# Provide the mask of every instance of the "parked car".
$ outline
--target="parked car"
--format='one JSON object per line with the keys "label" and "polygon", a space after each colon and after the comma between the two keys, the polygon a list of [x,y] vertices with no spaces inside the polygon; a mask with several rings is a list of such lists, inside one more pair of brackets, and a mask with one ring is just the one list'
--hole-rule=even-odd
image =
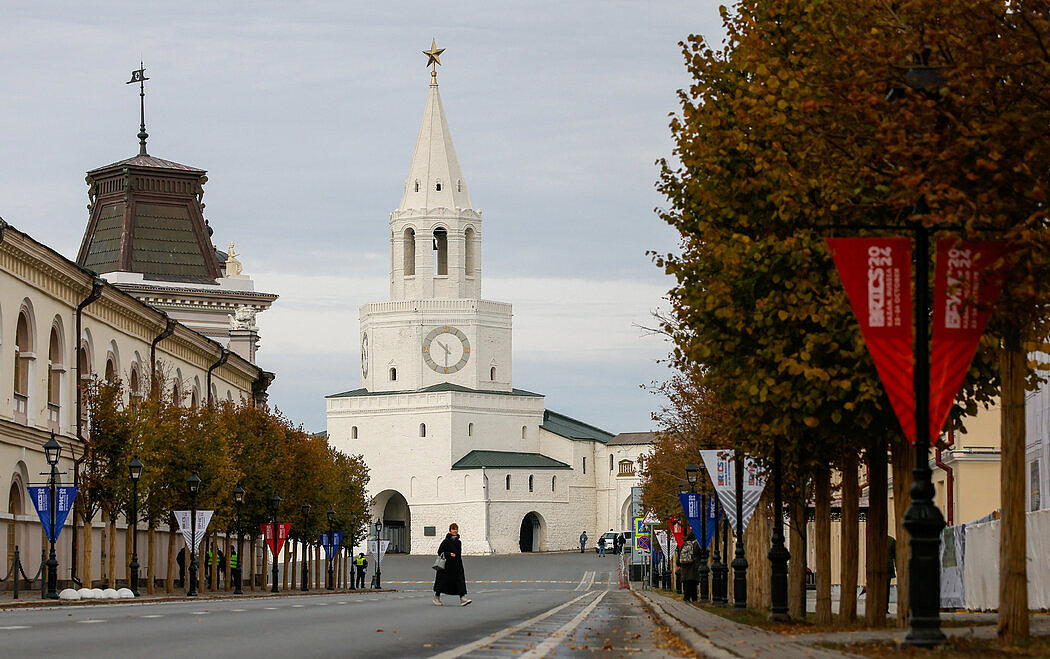
{"label": "parked car", "polygon": [[[616,536],[622,533],[625,539],[625,546],[631,545],[632,531],[624,531],[620,532],[611,531],[603,533],[600,537],[604,537],[606,542],[606,553],[613,553],[614,544],[614,540]],[[598,550],[596,542],[594,551],[597,553]]]}

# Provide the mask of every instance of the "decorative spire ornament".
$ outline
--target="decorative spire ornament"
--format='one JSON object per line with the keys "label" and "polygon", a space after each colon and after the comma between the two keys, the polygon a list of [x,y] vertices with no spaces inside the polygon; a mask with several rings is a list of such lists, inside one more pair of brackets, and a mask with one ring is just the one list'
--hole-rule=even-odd
{"label": "decorative spire ornament", "polygon": [[436,46],[436,39],[432,39],[432,45],[429,51],[422,51],[428,58],[426,66],[431,66],[432,84],[436,85],[436,67],[441,64],[440,59],[440,55],[444,52],[445,48],[438,49]]}
{"label": "decorative spire ornament", "polygon": [[140,147],[139,155],[148,155],[146,148],[146,142],[148,135],[145,130],[144,119],[144,81],[150,79],[145,76],[145,70],[142,62],[140,59],[140,69],[132,71],[131,78],[126,84],[132,84],[136,82],[140,83],[140,129],[137,135],[139,139]]}

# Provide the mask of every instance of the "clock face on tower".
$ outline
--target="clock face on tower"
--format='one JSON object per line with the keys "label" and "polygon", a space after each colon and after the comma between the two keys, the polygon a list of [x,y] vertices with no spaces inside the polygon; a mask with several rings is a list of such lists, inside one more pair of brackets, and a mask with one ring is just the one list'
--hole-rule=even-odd
{"label": "clock face on tower", "polygon": [[433,329],[425,337],[422,344],[422,352],[426,365],[436,372],[446,374],[458,372],[467,364],[470,356],[470,347],[468,337],[460,330],[451,326],[441,326]]}
{"label": "clock face on tower", "polygon": [[361,342],[361,367],[363,376],[367,378],[368,370],[368,341],[367,334],[363,334]]}

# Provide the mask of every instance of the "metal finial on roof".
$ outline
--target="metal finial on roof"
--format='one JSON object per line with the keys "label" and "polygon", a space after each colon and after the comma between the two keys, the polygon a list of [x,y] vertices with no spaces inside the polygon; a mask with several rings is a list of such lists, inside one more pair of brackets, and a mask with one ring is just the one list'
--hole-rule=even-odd
{"label": "metal finial on roof", "polygon": [[140,83],[140,129],[137,135],[139,139],[140,147],[139,155],[147,155],[146,142],[148,135],[145,130],[144,117],[144,81],[148,80],[144,73],[145,71],[142,61],[140,59],[140,69],[132,71],[131,78],[126,84],[132,84],[136,82]]}
{"label": "metal finial on roof", "polygon": [[445,48],[438,49],[436,46],[436,39],[432,39],[432,45],[430,50],[421,52],[429,57],[426,65],[431,67],[432,83],[436,85],[436,66],[441,65],[440,59],[440,55],[444,52]]}

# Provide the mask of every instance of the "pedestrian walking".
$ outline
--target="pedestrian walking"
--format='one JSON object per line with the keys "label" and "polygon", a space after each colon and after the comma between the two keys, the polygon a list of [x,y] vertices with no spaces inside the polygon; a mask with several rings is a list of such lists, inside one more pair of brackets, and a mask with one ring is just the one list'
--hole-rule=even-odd
{"label": "pedestrian walking", "polygon": [[363,552],[362,551],[354,561],[354,563],[356,570],[356,580],[355,589],[363,589],[365,586],[365,575],[368,564]]}
{"label": "pedestrian walking", "polygon": [[443,604],[440,598],[441,594],[456,595],[460,596],[460,606],[467,606],[473,601],[466,598],[467,591],[461,553],[462,549],[458,526],[456,523],[452,523],[445,538],[439,546],[438,555],[445,558],[445,568],[437,570],[434,587],[435,594],[433,603],[439,607]]}
{"label": "pedestrian walking", "polygon": [[588,537],[585,529],[581,534],[579,538],[580,549],[580,553],[585,553],[585,547]]}
{"label": "pedestrian walking", "polygon": [[218,560],[218,570],[216,574],[216,590],[221,589],[221,583],[225,574],[226,564],[226,558],[221,548],[217,550]]}
{"label": "pedestrian walking", "polygon": [[617,543],[616,552],[617,554],[621,554],[624,550],[624,547],[626,543],[626,540],[622,532],[616,536],[616,545]]}
{"label": "pedestrian walking", "polygon": [[699,563],[698,559],[700,548],[692,531],[690,531],[684,540],[683,544],[679,551],[678,562],[681,569],[683,600],[695,602],[699,600],[697,594],[699,575]]}
{"label": "pedestrian walking", "polygon": [[597,544],[598,550],[598,557],[605,557],[606,553],[606,539],[603,534],[599,539]]}
{"label": "pedestrian walking", "polygon": [[205,580],[207,589],[211,590],[212,584],[212,566],[215,565],[215,556],[209,546],[206,550],[205,561]]}

